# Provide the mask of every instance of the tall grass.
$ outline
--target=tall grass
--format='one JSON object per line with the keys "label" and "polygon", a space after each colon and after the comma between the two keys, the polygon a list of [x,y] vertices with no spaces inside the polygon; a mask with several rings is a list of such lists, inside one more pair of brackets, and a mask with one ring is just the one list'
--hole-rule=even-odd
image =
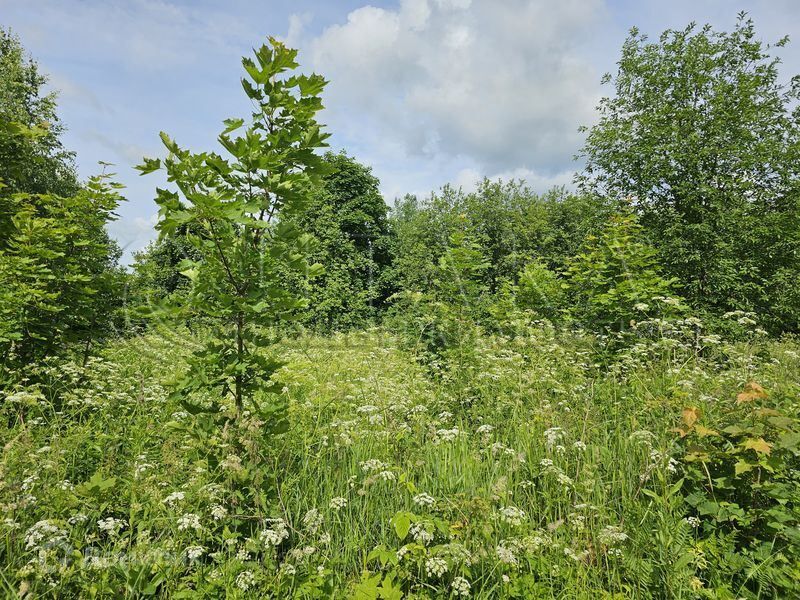
{"label": "tall grass", "polygon": [[768,389],[796,393],[800,376],[800,348],[792,341],[718,346],[705,352],[672,343],[636,350],[612,365],[593,362],[592,339],[538,326],[515,338],[480,335],[467,372],[432,372],[383,330],[325,338],[309,336],[284,342],[279,349],[287,364],[277,374],[289,407],[288,432],[272,436],[254,414],[233,425],[214,427],[187,413],[168,393],[168,381],[180,371],[194,341],[184,332],[167,331],[118,342],[85,367],[55,363],[38,374],[39,383],[22,387],[4,398],[0,471],[0,587],[8,597],[228,597],[445,598],[468,594],[476,598],[678,598],[770,597],[770,588],[735,580],[723,563],[736,559],[721,541],[712,548],[682,498],[684,466],[677,427],[683,407],[695,404],[712,416],[748,381],[758,380]]}

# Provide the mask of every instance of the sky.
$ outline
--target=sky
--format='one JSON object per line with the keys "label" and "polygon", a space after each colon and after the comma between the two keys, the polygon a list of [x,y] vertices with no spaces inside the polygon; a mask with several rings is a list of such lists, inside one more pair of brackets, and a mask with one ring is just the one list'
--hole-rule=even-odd
{"label": "sky", "polygon": [[[300,71],[320,73],[331,81],[322,96],[326,108],[318,119],[328,127],[332,150],[342,149],[373,169],[387,203],[408,193],[424,196],[448,183],[471,190],[481,178],[523,179],[536,191],[570,183],[580,164],[574,158],[584,141],[578,126],[595,123],[597,101],[612,90],[601,85],[602,74],[614,71],[626,33],[634,25],[654,39],[664,30],[706,23],[724,31],[733,28],[738,11],[748,11],[765,43],[800,30],[800,0],[399,0],[366,2],[362,0],[0,0],[0,26],[14,30],[59,94],[59,114],[67,129],[63,144],[77,153],[77,166],[82,179],[99,172],[98,160],[115,164],[116,179],[126,186],[126,199],[110,229],[125,251],[124,262],[156,236],[155,187],[167,185],[159,175],[140,176],[133,168],[144,157],[164,156],[158,133],[165,130],[183,146],[197,151],[220,150],[216,141],[224,118],[249,115],[249,105],[240,86],[241,59],[272,35],[299,49]],[[778,51],[785,80],[800,72],[800,42],[799,38]]]}

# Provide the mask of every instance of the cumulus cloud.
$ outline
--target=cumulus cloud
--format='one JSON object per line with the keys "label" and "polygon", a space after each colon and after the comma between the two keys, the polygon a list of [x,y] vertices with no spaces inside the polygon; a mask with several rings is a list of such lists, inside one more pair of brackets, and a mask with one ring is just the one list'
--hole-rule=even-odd
{"label": "cumulus cloud", "polygon": [[581,139],[576,127],[593,119],[593,109],[599,97],[599,75],[577,49],[575,43],[597,26],[604,9],[602,0],[563,0],[555,4],[546,0],[403,0],[395,9],[366,6],[350,12],[344,23],[329,26],[309,43],[312,66],[333,80],[327,92],[330,124],[349,137],[374,148],[388,138],[395,142],[382,153],[431,158],[462,157],[486,174],[533,167],[545,177],[553,177],[567,170]]}

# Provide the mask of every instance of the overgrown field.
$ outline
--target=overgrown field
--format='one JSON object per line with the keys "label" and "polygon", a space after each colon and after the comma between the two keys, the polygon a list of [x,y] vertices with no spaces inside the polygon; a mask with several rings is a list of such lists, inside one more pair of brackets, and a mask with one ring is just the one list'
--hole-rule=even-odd
{"label": "overgrown field", "polygon": [[762,340],[730,345],[711,337],[686,342],[676,335],[637,345],[610,364],[593,363],[593,338],[534,325],[512,337],[479,335],[468,357],[431,368],[383,330],[329,337],[300,337],[281,342],[277,397],[288,401],[288,413],[276,411],[272,424],[248,414],[219,428],[207,414],[190,415],[166,390],[198,341],[185,332],[168,330],[114,343],[84,367],[56,362],[37,373],[37,385],[21,385],[1,402],[4,447],[0,469],[0,559],[4,597],[260,597],[451,598],[789,598],[798,593],[798,393],[800,389],[800,343]]}

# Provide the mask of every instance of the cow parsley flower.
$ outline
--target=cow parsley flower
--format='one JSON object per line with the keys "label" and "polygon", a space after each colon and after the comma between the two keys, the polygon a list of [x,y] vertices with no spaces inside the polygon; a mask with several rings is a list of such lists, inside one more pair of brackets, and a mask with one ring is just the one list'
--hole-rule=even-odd
{"label": "cow parsley flower", "polygon": [[25,537],[26,550],[38,547],[47,547],[66,539],[66,532],[50,520],[40,520],[27,530]]}
{"label": "cow parsley flower", "polygon": [[323,519],[322,515],[320,513],[316,508],[311,508],[313,509],[308,510],[303,519],[303,523],[307,530],[311,533],[316,533],[322,525]]}
{"label": "cow parsley flower", "polygon": [[560,427],[552,427],[544,431],[545,443],[547,449],[552,449],[554,445],[564,437],[564,430]]}
{"label": "cow parsley flower", "polygon": [[174,507],[178,502],[182,501],[185,497],[185,493],[180,491],[176,491],[169,494],[163,501],[163,503],[170,507]]}
{"label": "cow parsley flower", "polygon": [[506,546],[501,543],[496,549],[496,553],[498,558],[502,563],[510,565],[517,565],[518,561],[517,557],[513,549]]}
{"label": "cow parsley flower", "polygon": [[281,542],[289,537],[289,532],[286,523],[281,519],[271,519],[269,522],[271,523],[272,527],[262,531],[259,536],[260,540],[267,546],[278,546]]}
{"label": "cow parsley flower", "polygon": [[517,507],[511,506],[500,508],[500,517],[502,521],[513,526],[519,526],[526,517],[526,513]]}
{"label": "cow parsley flower", "polygon": [[455,577],[452,583],[452,588],[453,592],[456,596],[467,597],[470,595],[471,586],[468,580],[462,577]]}
{"label": "cow parsley flower", "polygon": [[211,515],[214,520],[221,520],[225,518],[228,514],[228,510],[224,507],[220,505],[214,505],[211,510]]}
{"label": "cow parsley flower", "polygon": [[434,536],[422,523],[417,523],[412,525],[409,531],[412,537],[418,542],[424,545],[428,544],[433,540]]}
{"label": "cow parsley flower", "polygon": [[447,561],[440,557],[431,557],[426,560],[425,565],[425,569],[427,577],[440,577],[446,573],[448,569]]}
{"label": "cow parsley flower", "polygon": [[124,527],[125,523],[123,520],[113,518],[112,516],[107,518],[98,520],[97,525],[100,530],[106,532],[110,536],[114,536]]}
{"label": "cow parsley flower", "polygon": [[684,519],[684,520],[689,526],[693,528],[697,528],[701,525],[701,521],[698,517],[694,516],[690,516]]}
{"label": "cow parsley flower", "polygon": [[347,499],[344,497],[335,497],[330,500],[329,505],[331,509],[336,510],[340,510],[346,507],[348,503]]}
{"label": "cow parsley flower", "polygon": [[255,577],[252,571],[247,570],[238,574],[235,581],[236,586],[242,591],[246,591],[255,585],[256,582]]}
{"label": "cow parsley flower", "polygon": [[623,542],[628,539],[628,535],[622,531],[621,527],[609,525],[604,527],[598,534],[598,540],[603,544],[607,546],[613,546]]}
{"label": "cow parsley flower", "polygon": [[414,496],[413,499],[414,504],[421,507],[432,507],[435,503],[435,498],[426,493],[421,493]]}
{"label": "cow parsley flower", "polygon": [[192,529],[198,531],[202,529],[202,527],[199,516],[193,513],[188,513],[180,516],[177,523],[179,531],[184,531]]}

